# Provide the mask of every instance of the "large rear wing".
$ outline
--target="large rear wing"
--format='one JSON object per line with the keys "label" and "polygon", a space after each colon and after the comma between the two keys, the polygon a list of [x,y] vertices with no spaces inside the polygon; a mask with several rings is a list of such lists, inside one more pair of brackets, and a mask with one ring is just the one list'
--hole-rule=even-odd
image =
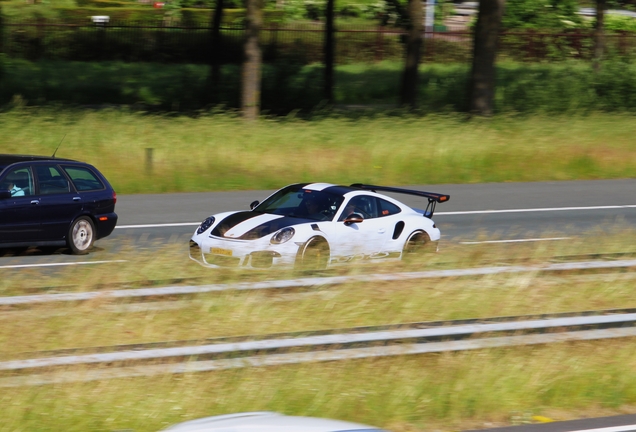
{"label": "large rear wing", "polygon": [[421,191],[400,188],[363,184],[357,183],[351,185],[351,187],[365,190],[369,190],[374,192],[378,191],[412,195],[427,198],[428,202],[426,209],[424,211],[424,216],[430,218],[433,216],[436,204],[448,201],[450,198],[450,195]]}

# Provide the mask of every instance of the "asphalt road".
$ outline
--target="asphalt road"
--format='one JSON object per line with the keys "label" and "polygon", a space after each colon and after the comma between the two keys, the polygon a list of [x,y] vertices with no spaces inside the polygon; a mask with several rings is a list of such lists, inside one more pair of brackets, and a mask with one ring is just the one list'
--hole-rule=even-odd
{"label": "asphalt road", "polygon": [[[409,188],[450,194],[450,201],[438,205],[434,218],[442,233],[442,242],[509,241],[522,241],[552,238],[563,238],[591,231],[602,233],[626,227],[636,229],[636,179],[621,180],[475,184],[461,185],[422,185]],[[156,243],[173,244],[186,250],[189,238],[199,222],[209,215],[224,211],[247,209],[252,201],[265,199],[272,191],[242,191],[237,192],[184,193],[174,194],[119,195],[116,210],[119,216],[118,226],[112,235],[97,242],[95,251],[87,256],[53,255],[32,255],[0,258],[0,269],[43,262],[78,262],[116,259],[119,246],[125,243],[141,249],[151,248]],[[425,207],[426,201],[414,196],[389,194],[414,207]]]}
{"label": "asphalt road", "polygon": [[[568,421],[552,422],[540,424],[532,424],[489,429],[487,431],[500,432],[631,432],[636,431],[636,415],[621,415],[617,416],[583,419]],[[479,432],[485,432],[483,429]]]}
{"label": "asphalt road", "polygon": [[[434,219],[441,230],[444,241],[470,241],[486,237],[496,240],[525,239],[558,235],[574,235],[584,231],[597,230],[610,230],[626,226],[636,229],[636,179],[629,180],[549,182],[414,186],[410,188],[450,194],[450,201],[438,205]],[[116,209],[120,217],[114,236],[101,242],[108,242],[124,237],[140,240],[163,239],[167,241],[179,241],[191,234],[198,223],[209,215],[224,211],[247,209],[251,201],[263,199],[274,191],[244,191],[240,192],[192,193],[158,195],[138,195],[120,196]],[[422,199],[414,196],[389,194],[414,207],[424,207],[427,203]]]}

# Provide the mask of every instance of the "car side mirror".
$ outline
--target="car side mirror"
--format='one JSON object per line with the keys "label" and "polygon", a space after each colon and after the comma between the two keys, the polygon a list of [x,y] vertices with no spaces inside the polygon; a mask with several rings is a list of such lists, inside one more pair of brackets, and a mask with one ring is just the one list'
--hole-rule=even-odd
{"label": "car side mirror", "polygon": [[364,217],[359,213],[352,213],[344,220],[344,224],[348,226],[354,223],[362,223],[364,219]]}
{"label": "car side mirror", "polygon": [[0,199],[6,199],[11,198],[11,191],[9,190],[0,190]]}
{"label": "car side mirror", "polygon": [[257,206],[260,204],[258,200],[253,201],[250,205],[250,209],[252,210]]}

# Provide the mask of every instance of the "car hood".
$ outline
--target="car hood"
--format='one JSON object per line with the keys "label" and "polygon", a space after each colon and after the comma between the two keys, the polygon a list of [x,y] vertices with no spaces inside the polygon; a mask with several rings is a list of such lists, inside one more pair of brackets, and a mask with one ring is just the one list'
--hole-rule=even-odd
{"label": "car hood", "polygon": [[252,211],[242,211],[227,216],[218,222],[210,234],[215,236],[235,239],[250,240],[258,239],[266,236],[286,227],[306,223],[312,223],[317,221],[308,219],[256,212]]}

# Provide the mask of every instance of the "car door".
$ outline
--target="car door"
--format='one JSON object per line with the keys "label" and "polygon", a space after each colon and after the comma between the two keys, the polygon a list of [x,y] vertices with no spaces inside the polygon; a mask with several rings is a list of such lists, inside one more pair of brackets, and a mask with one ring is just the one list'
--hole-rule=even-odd
{"label": "car door", "polygon": [[81,198],[59,166],[53,163],[41,163],[34,165],[37,181],[38,189],[37,198],[39,202],[38,204],[43,215],[42,226],[42,237],[46,240],[60,240],[66,238],[71,223],[75,218],[81,214],[83,205]]}
{"label": "car door", "polygon": [[[345,204],[336,224],[332,253],[340,261],[373,257],[381,253],[386,242],[391,233],[386,224],[386,218],[380,217],[376,198],[369,195],[359,195],[353,197]],[[362,222],[356,223],[344,223],[350,211],[363,216]]]}
{"label": "car door", "polygon": [[92,170],[85,166],[71,165],[60,165],[70,179],[77,193],[73,196],[79,197],[79,201],[83,204],[83,209],[84,213],[97,214],[111,212],[114,210],[112,201],[113,201],[112,195],[105,193],[106,186]]}
{"label": "car door", "polygon": [[9,170],[0,180],[0,190],[8,190],[15,184],[14,195],[8,198],[0,199],[0,243],[6,244],[35,241],[40,239],[42,234],[41,219],[42,214],[37,199],[33,194],[34,190],[33,172],[29,166],[22,166]]}

